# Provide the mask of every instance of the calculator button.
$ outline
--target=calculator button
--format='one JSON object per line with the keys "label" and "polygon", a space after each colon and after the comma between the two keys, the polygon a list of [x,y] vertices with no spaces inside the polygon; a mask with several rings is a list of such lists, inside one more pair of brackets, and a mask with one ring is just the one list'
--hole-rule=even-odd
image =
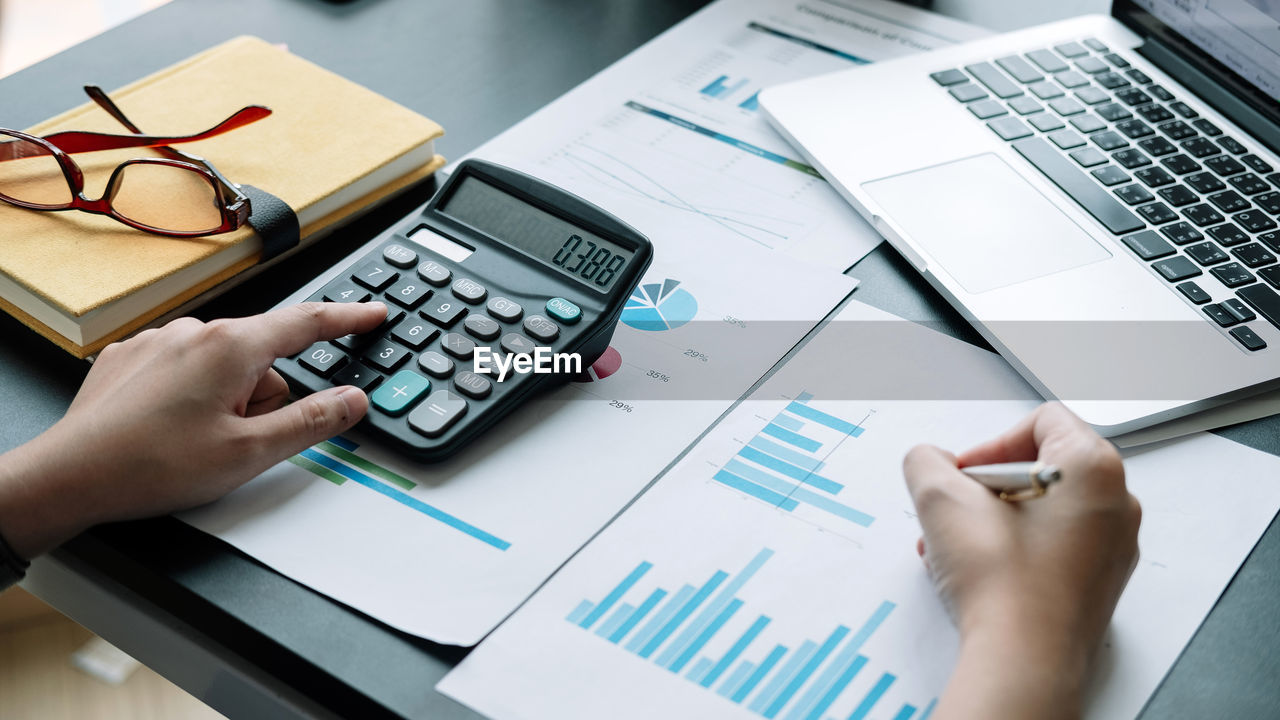
{"label": "calculator button", "polygon": [[419,312],[423,317],[440,326],[446,328],[451,327],[466,311],[466,306],[459,302],[445,295],[438,295]]}
{"label": "calculator button", "polygon": [[429,297],[432,293],[425,283],[417,279],[409,277],[402,280],[388,289],[385,294],[386,298],[409,309],[413,309]]}
{"label": "calculator button", "polygon": [[429,380],[410,370],[402,370],[391,377],[370,395],[370,403],[376,408],[394,417],[406,411],[413,402],[430,389],[431,385]]}
{"label": "calculator button", "polygon": [[417,271],[420,277],[436,287],[442,287],[450,281],[452,274],[450,269],[435,261],[428,260],[423,262],[419,267]]}
{"label": "calculator button", "polygon": [[501,327],[498,323],[486,316],[477,314],[472,314],[467,317],[464,322],[464,327],[469,334],[483,340],[491,340],[497,337],[501,331]]}
{"label": "calculator button", "polygon": [[559,335],[559,326],[542,315],[532,315],[524,321],[523,326],[525,331],[536,340],[545,343],[553,342]]}
{"label": "calculator button", "polygon": [[476,304],[481,302],[485,299],[487,292],[483,285],[473,280],[466,278],[460,278],[452,285],[452,291],[455,296],[471,304]]}
{"label": "calculator button", "polygon": [[399,268],[411,268],[417,260],[417,254],[414,250],[399,244],[387,245],[383,250],[382,255],[385,261]]}
{"label": "calculator button", "polygon": [[438,335],[440,331],[435,327],[418,318],[411,317],[395,327],[391,333],[392,338],[415,350],[419,350]]}
{"label": "calculator button", "polygon": [[369,262],[364,265],[351,276],[353,280],[371,290],[380,291],[398,278],[399,274],[380,262]]}
{"label": "calculator button", "polygon": [[494,297],[489,302],[487,306],[489,314],[496,318],[505,322],[514,322],[519,320],[523,314],[523,308],[518,304],[504,297]]}
{"label": "calculator button", "polygon": [[487,377],[470,371],[462,371],[454,379],[454,386],[458,391],[475,399],[484,399],[491,393],[492,383]]}
{"label": "calculator button", "polygon": [[441,343],[443,350],[450,355],[461,360],[465,360],[469,359],[473,356],[476,345],[472,340],[458,333],[448,333],[442,338]]}
{"label": "calculator button", "polygon": [[500,344],[501,349],[506,353],[515,354],[527,354],[532,355],[537,348],[531,340],[517,333],[508,333],[502,337]]}
{"label": "calculator button", "polygon": [[404,311],[388,303],[387,308],[387,316],[383,323],[376,329],[361,334],[349,334],[330,341],[349,350],[360,350],[378,339],[385,329],[400,321],[405,315]]}
{"label": "calculator button", "polygon": [[391,372],[398,368],[409,356],[409,351],[398,345],[384,339],[369,347],[363,356],[365,362],[386,372]]}
{"label": "calculator button", "polygon": [[578,321],[581,316],[581,310],[577,305],[563,298],[556,297],[549,300],[546,304],[545,310],[552,318],[568,324],[572,324]]}
{"label": "calculator button", "polygon": [[333,284],[325,289],[322,296],[325,301],[334,302],[363,302],[367,300],[371,297],[371,293],[349,281],[342,282]]}
{"label": "calculator button", "polygon": [[332,381],[334,385],[351,385],[365,391],[371,390],[381,379],[380,375],[363,364],[357,361],[349,364],[333,376]]}
{"label": "calculator button", "polygon": [[439,352],[433,351],[428,351],[421,354],[418,358],[418,364],[421,369],[433,376],[439,378],[444,378],[449,376],[454,370],[454,361]]}
{"label": "calculator button", "polygon": [[467,403],[465,399],[446,390],[437,390],[430,395],[409,414],[408,421],[411,428],[423,435],[430,438],[438,437],[461,418],[467,410]]}
{"label": "calculator button", "polygon": [[347,361],[347,356],[339,350],[326,343],[318,343],[299,355],[299,363],[321,377],[328,378]]}

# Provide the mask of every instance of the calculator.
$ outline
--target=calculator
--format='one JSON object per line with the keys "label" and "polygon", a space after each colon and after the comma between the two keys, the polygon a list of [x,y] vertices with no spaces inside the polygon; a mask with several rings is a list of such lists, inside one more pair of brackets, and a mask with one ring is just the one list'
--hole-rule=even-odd
{"label": "calculator", "polygon": [[[533,177],[488,162],[469,160],[460,163],[439,191],[426,205],[281,303],[383,301],[389,314],[377,330],[316,344],[294,356],[277,360],[273,366],[300,396],[338,385],[355,385],[367,392],[370,402],[362,428],[404,454],[426,462],[448,458],[540,390],[567,381],[577,371],[585,370],[606,351],[624,306],[652,261],[652,244],[642,234],[595,205]],[[503,363],[509,371],[499,380]]]}

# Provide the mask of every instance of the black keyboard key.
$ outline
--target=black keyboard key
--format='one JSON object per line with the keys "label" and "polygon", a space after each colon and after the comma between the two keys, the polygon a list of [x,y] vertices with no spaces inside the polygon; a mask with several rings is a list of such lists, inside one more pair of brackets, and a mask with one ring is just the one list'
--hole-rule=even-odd
{"label": "black keyboard key", "polygon": [[1152,155],[1157,157],[1169,154],[1177,151],[1177,147],[1164,138],[1158,136],[1139,141],[1138,145],[1147,152]]}
{"label": "black keyboard key", "polygon": [[1231,262],[1224,265],[1220,265],[1211,269],[1210,272],[1221,282],[1228,288],[1237,288],[1254,282],[1256,278],[1242,265],[1236,262]]}
{"label": "black keyboard key", "polygon": [[967,82],[968,78],[964,73],[957,69],[949,69],[930,74],[930,77],[937,83],[942,86],[947,87]]}
{"label": "black keyboard key", "polygon": [[1199,227],[1203,227],[1223,221],[1224,217],[1219,213],[1207,204],[1202,203],[1197,205],[1189,207],[1183,210],[1183,214],[1193,223]]}
{"label": "black keyboard key", "polygon": [[1002,103],[989,99],[971,103],[968,108],[973,115],[979,119],[986,119],[1006,114],[1007,111]]}
{"label": "black keyboard key", "polygon": [[1162,203],[1157,202],[1142,206],[1137,209],[1138,213],[1144,217],[1150,224],[1157,225],[1173,221],[1177,219],[1177,214]]}
{"label": "black keyboard key", "polygon": [[1212,242],[1203,242],[1198,244],[1189,245],[1184,248],[1184,252],[1201,266],[1209,266],[1218,264],[1230,260],[1229,256],[1220,248]]}
{"label": "black keyboard key", "polygon": [[1272,167],[1258,156],[1253,154],[1246,154],[1239,159],[1253,171],[1264,175],[1272,171]]}
{"label": "black keyboard key", "polygon": [[1153,135],[1154,131],[1142,121],[1135,119],[1123,121],[1116,124],[1116,129],[1123,133],[1130,138],[1139,138]]}
{"label": "black keyboard key", "polygon": [[1200,165],[1185,154],[1180,153],[1172,156],[1166,157],[1160,161],[1167,169],[1176,174],[1181,175],[1194,172],[1200,169]]}
{"label": "black keyboard key", "polygon": [[1248,152],[1247,148],[1240,143],[1235,139],[1229,136],[1223,136],[1218,139],[1218,144],[1222,146],[1227,151],[1235,155],[1241,155]]}
{"label": "black keyboard key", "polygon": [[1107,162],[1107,157],[1099,151],[1090,147],[1085,147],[1071,151],[1070,156],[1083,167],[1087,168],[1096,166]]}
{"label": "black keyboard key", "polygon": [[1241,325],[1230,330],[1229,333],[1248,350],[1253,351],[1258,351],[1267,347],[1267,343],[1252,330],[1247,326]]}
{"label": "black keyboard key", "polygon": [[450,328],[466,311],[466,306],[462,302],[444,294],[440,294],[419,311],[422,317],[443,328]]}
{"label": "black keyboard key", "polygon": [[1185,180],[1189,186],[1201,194],[1205,194],[1215,192],[1223,189],[1227,186],[1220,179],[1208,172],[1202,172],[1187,176]]}
{"label": "black keyboard key", "polygon": [[1186,222],[1178,222],[1161,228],[1161,232],[1176,245],[1182,245],[1199,240],[1203,238],[1203,234]]}
{"label": "black keyboard key", "polygon": [[1056,73],[1064,71],[1068,69],[1068,65],[1059,57],[1049,50],[1045,49],[1039,49],[1027,52],[1026,57],[1042,70],[1048,73]]}
{"label": "black keyboard key", "polygon": [[1214,143],[1203,137],[1197,136],[1181,142],[1181,146],[1191,155],[1198,158],[1205,158],[1222,152]]}
{"label": "black keyboard key", "polygon": [[1069,97],[1060,97],[1049,102],[1050,107],[1057,113],[1062,116],[1067,117],[1080,114],[1085,111],[1085,107],[1074,99]]}
{"label": "black keyboard key", "polygon": [[1280,329],[1280,295],[1276,291],[1261,284],[1258,284],[1238,290],[1236,294],[1252,307],[1260,315],[1273,325]]}
{"label": "black keyboard key", "polygon": [[1246,266],[1250,268],[1256,268],[1276,262],[1277,256],[1271,252],[1259,243],[1253,242],[1236,248],[1231,252],[1235,257]]}
{"label": "black keyboard key", "polygon": [[1276,188],[1280,189],[1280,173],[1273,173],[1266,176],[1266,178],[1271,185]]}
{"label": "black keyboard key", "polygon": [[1166,89],[1159,85],[1150,85],[1147,89],[1156,99],[1165,102],[1174,101],[1174,96]]}
{"label": "black keyboard key", "polygon": [[1189,137],[1195,136],[1196,132],[1191,127],[1181,120],[1175,120],[1159,125],[1158,128],[1172,139],[1176,141],[1183,140]]}
{"label": "black keyboard key", "polygon": [[1032,98],[1027,96],[1020,96],[1009,100],[1009,107],[1020,115],[1028,115],[1043,112],[1044,108]]}
{"label": "black keyboard key", "polygon": [[1257,210],[1248,210],[1237,214],[1232,217],[1236,224],[1242,227],[1249,232],[1255,234],[1274,229],[1277,227],[1277,223],[1261,211]]}
{"label": "black keyboard key", "polygon": [[412,316],[397,325],[391,332],[392,338],[415,350],[421,350],[425,345],[436,337],[440,332],[438,328],[417,317]]}
{"label": "black keyboard key", "polygon": [[1094,115],[1090,114],[1086,114],[1070,118],[1071,125],[1080,132],[1088,134],[1105,128],[1106,124]]}
{"label": "black keyboard key", "polygon": [[1183,102],[1181,101],[1174,101],[1169,103],[1169,108],[1182,117],[1186,119],[1192,119],[1198,117],[1198,113]]}
{"label": "black keyboard key", "polygon": [[1280,253],[1280,232],[1267,232],[1259,235],[1258,238],[1260,241],[1274,252]]}
{"label": "black keyboard key", "polygon": [[1085,144],[1085,140],[1075,133],[1069,130],[1063,130],[1055,132],[1048,135],[1049,140],[1050,140],[1061,149],[1066,150],[1079,147]]}
{"label": "black keyboard key", "polygon": [[[1087,47],[1099,53],[1108,53],[1109,49],[1105,44],[1095,38],[1086,38],[1081,42]],[[1127,61],[1122,65],[1117,64],[1118,67],[1123,67],[1127,66]],[[1108,60],[1111,61],[1111,57],[1112,56],[1108,56]],[[1112,61],[1114,65],[1117,61]],[[1114,56],[1118,58],[1120,56]]]}
{"label": "black keyboard key", "polygon": [[[1152,98],[1140,89],[1135,87],[1129,87],[1117,90],[1116,95],[1124,104],[1131,106],[1145,105],[1152,102]],[[1097,78],[1100,84],[1109,87],[1102,82],[1102,77]],[[1141,114],[1141,109],[1137,111]]]}
{"label": "black keyboard key", "polygon": [[410,352],[403,347],[384,339],[369,346],[362,357],[365,363],[385,372],[391,372],[395,370],[409,358]]}
{"label": "black keyboard key", "polygon": [[1127,71],[1125,74],[1136,83],[1141,84],[1147,84],[1152,82],[1152,79],[1146,74],[1140,70],[1134,68]]}
{"label": "black keyboard key", "polygon": [[1177,282],[1204,274],[1201,269],[1184,256],[1178,255],[1151,264],[1163,278],[1170,282]]}
{"label": "black keyboard key", "polygon": [[1107,165],[1090,171],[1092,175],[1106,186],[1112,186],[1124,183],[1129,182],[1130,178],[1127,174],[1114,165]]}
{"label": "black keyboard key", "polygon": [[333,302],[363,302],[370,299],[371,293],[349,281],[342,280],[325,288],[322,296],[324,301]]}
{"label": "black keyboard key", "polygon": [[327,343],[317,343],[298,355],[298,361],[301,365],[322,378],[328,378],[348,361],[347,356],[335,347]]}
{"label": "black keyboard key", "polygon": [[1125,149],[1112,154],[1112,159],[1127,169],[1129,169],[1150,165],[1152,161],[1143,153],[1133,149]]}
{"label": "black keyboard key", "polygon": [[1038,81],[1043,79],[1043,75],[1024,59],[1020,56],[1006,56],[995,60],[996,64],[1015,79],[1024,84]]}
{"label": "black keyboard key", "polygon": [[1222,327],[1229,327],[1240,323],[1237,319],[1223,308],[1220,304],[1215,303],[1203,306],[1204,313],[1218,325]]}
{"label": "black keyboard key", "polygon": [[[1134,173],[1137,178],[1146,185],[1153,188],[1160,187],[1175,182],[1175,179],[1167,172],[1161,168],[1156,167],[1139,170]],[[1138,152],[1136,151],[1125,151],[1128,152]]]}
{"label": "black keyboard key", "polygon": [[1247,172],[1229,178],[1227,182],[1245,195],[1252,195],[1265,192],[1269,189],[1268,184],[1256,175]]}
{"label": "black keyboard key", "polygon": [[[1104,57],[1109,63],[1118,68],[1126,68],[1130,65],[1128,61],[1121,56],[1115,53],[1107,53]],[[1105,50],[1099,50],[1096,48],[1092,48],[1100,52],[1105,52]],[[1085,40],[1086,44],[1087,44],[1091,41]]]}
{"label": "black keyboard key", "polygon": [[1261,208],[1272,215],[1280,215],[1280,192],[1273,191],[1254,196],[1252,200]]}
{"label": "black keyboard key", "polygon": [[1176,252],[1175,248],[1156,233],[1149,230],[1122,238],[1123,243],[1143,260],[1150,261],[1171,255]]}
{"label": "black keyboard key", "polygon": [[1132,184],[1114,190],[1115,194],[1128,205],[1136,205],[1148,202],[1154,199],[1153,195],[1141,185]]}
{"label": "black keyboard key", "polygon": [[1193,303],[1199,305],[1209,302],[1211,296],[1197,285],[1194,281],[1187,281],[1176,286],[1179,291]]}
{"label": "black keyboard key", "polygon": [[1106,131],[1093,134],[1090,139],[1102,149],[1108,151],[1126,147],[1128,143],[1125,138],[1113,131]]}
{"label": "black keyboard key", "polygon": [[1230,213],[1238,211],[1249,207],[1249,202],[1233,190],[1225,190],[1225,191],[1209,195],[1208,198],[1211,202],[1224,212]]}
{"label": "black keyboard key", "polygon": [[1150,123],[1162,123],[1173,118],[1172,113],[1162,106],[1157,104],[1150,104],[1137,108],[1136,113]]}
{"label": "black keyboard key", "polygon": [[352,274],[352,279],[369,289],[375,291],[380,291],[398,278],[398,274],[386,265],[376,261],[372,261],[365,264]]}
{"label": "black keyboard key", "polygon": [[1028,86],[1028,90],[1037,97],[1046,101],[1051,99],[1063,97],[1065,94],[1061,88],[1051,81],[1045,80]]}
{"label": "black keyboard key", "polygon": [[1132,117],[1132,114],[1122,106],[1113,102],[1102,105],[1094,110],[1104,119],[1111,122],[1118,122]]}
{"label": "black keyboard key", "polygon": [[1009,98],[1023,94],[1022,89],[1015,84],[1011,80],[992,64],[985,62],[965,66],[965,70],[991,91],[996,96],[1000,98]]}
{"label": "black keyboard key", "polygon": [[1063,56],[1069,58],[1074,58],[1088,55],[1088,51],[1081,45],[1075,42],[1068,42],[1054,46],[1054,50]]}
{"label": "black keyboard key", "polygon": [[1003,117],[987,123],[988,127],[1004,140],[1011,141],[1019,139],[1033,135],[1033,132],[1027,125],[1017,118],[1011,117]]}
{"label": "black keyboard key", "polygon": [[1089,79],[1078,72],[1071,70],[1072,71],[1062,72],[1054,75],[1054,79],[1062,86],[1069,89],[1073,89],[1084,86],[1089,84]]}
{"label": "black keyboard key", "polygon": [[1128,81],[1113,73],[1108,72],[1108,66],[1098,58],[1089,56],[1080,58],[1075,61],[1076,67],[1081,71],[1090,75],[1096,75],[1103,74],[1112,75],[1121,80],[1127,85]]}
{"label": "black keyboard key", "polygon": [[1244,173],[1244,165],[1236,163],[1235,159],[1228,155],[1220,155],[1204,161],[1204,166],[1223,177],[1234,176],[1235,173]]}
{"label": "black keyboard key", "polygon": [[1115,234],[1127,233],[1143,228],[1143,222],[1135,215],[1114,199],[1110,194],[1059,154],[1057,150],[1040,138],[1029,138],[1014,142],[1012,147],[1087,211],[1111,232]]}
{"label": "black keyboard key", "polygon": [[1202,132],[1211,136],[1217,136],[1222,134],[1222,130],[1206,119],[1201,118],[1193,121],[1193,125]]}
{"label": "black keyboard key", "polygon": [[414,309],[433,294],[427,283],[416,277],[409,276],[393,285],[383,295],[389,300],[408,309]]}
{"label": "black keyboard key", "polygon": [[414,408],[408,416],[408,423],[413,430],[429,438],[435,438],[441,436],[465,414],[468,406],[465,399],[447,390],[436,390]]}
{"label": "black keyboard key", "polygon": [[1273,287],[1280,289],[1280,266],[1271,266],[1257,270],[1257,274]]}
{"label": "black keyboard key", "polygon": [[[1127,87],[1129,83],[1125,78],[1118,74],[1113,72],[1103,72],[1095,76],[1094,79],[1097,83],[1105,88],[1114,90],[1118,88],[1123,88],[1131,90],[1136,90],[1142,97],[1146,98],[1145,102],[1149,102],[1150,98],[1146,94],[1135,88]],[[1135,102],[1126,102],[1126,104],[1138,104]]]}
{"label": "black keyboard key", "polygon": [[1060,129],[1065,127],[1064,123],[1054,115],[1043,113],[1032,116],[1029,120],[1031,125],[1042,132],[1049,132]]}
{"label": "black keyboard key", "polygon": [[1230,223],[1225,223],[1208,229],[1207,234],[1220,242],[1224,246],[1231,247],[1242,244],[1249,241],[1249,237],[1245,234],[1237,227]]}
{"label": "black keyboard key", "polygon": [[1177,185],[1159,190],[1158,193],[1166,202],[1175,207],[1180,207],[1194,203],[1199,201],[1199,197],[1182,185]]}
{"label": "black keyboard key", "polygon": [[988,93],[983,89],[975,84],[967,83],[968,84],[953,86],[947,91],[952,97],[961,102],[966,103],[986,98],[988,97]]}
{"label": "black keyboard key", "polygon": [[367,392],[379,383],[382,379],[381,375],[359,362],[354,362],[349,364],[333,376],[332,381],[333,385],[351,385]]}
{"label": "black keyboard key", "polygon": [[1109,94],[1097,87],[1091,85],[1079,88],[1075,92],[1076,98],[1086,105],[1096,105],[1107,102],[1112,98]]}

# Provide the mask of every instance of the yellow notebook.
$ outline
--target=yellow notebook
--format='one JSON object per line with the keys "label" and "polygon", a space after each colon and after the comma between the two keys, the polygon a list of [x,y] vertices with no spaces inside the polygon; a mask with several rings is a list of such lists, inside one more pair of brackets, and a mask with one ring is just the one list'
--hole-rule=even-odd
{"label": "yellow notebook", "polygon": [[[348,218],[432,173],[445,161],[434,152],[433,142],[444,132],[435,122],[260,39],[241,36],[108,94],[137,126],[149,134],[182,135],[205,131],[247,104],[267,105],[274,113],[268,118],[205,141],[179,146],[209,160],[233,182],[252,185],[278,196],[294,209],[302,226],[301,248]],[[84,357],[201,295],[231,284],[258,262],[262,242],[250,228],[198,239],[176,239],[135,231],[111,219],[80,212],[36,212],[0,203],[0,307],[75,355]],[[88,103],[26,130],[41,137],[62,130],[128,133],[98,106]],[[155,154],[147,149],[78,154],[72,157],[85,170],[87,197],[99,197],[112,170],[124,160]]]}

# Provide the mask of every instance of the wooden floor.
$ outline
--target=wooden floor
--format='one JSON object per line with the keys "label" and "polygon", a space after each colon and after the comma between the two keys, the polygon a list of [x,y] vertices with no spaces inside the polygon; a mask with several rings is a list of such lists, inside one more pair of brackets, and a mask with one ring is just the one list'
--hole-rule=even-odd
{"label": "wooden floor", "polygon": [[112,686],[72,666],[71,655],[93,637],[91,633],[18,588],[0,594],[0,718],[38,718],[42,720],[189,720],[222,718],[217,713],[145,666],[139,668],[120,686]]}

